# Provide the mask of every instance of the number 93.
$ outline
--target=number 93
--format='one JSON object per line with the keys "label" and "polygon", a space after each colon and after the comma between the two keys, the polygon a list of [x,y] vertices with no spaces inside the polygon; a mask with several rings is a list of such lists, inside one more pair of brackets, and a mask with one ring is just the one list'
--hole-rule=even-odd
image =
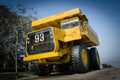
{"label": "number 93", "polygon": [[36,34],[35,37],[35,43],[42,41],[44,41],[44,34]]}

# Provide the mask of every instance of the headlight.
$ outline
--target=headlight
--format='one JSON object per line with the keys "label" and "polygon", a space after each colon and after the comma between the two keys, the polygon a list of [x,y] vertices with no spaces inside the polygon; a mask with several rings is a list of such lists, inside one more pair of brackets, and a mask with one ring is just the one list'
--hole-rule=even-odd
{"label": "headlight", "polygon": [[28,37],[27,40],[28,45],[30,42]]}

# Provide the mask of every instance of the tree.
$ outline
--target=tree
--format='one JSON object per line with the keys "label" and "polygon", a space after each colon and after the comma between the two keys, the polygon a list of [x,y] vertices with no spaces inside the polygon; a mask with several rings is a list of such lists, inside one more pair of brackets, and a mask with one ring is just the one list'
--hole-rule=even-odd
{"label": "tree", "polygon": [[[32,16],[34,15],[32,15],[26,16],[26,12],[29,10],[25,8],[20,4],[19,4],[15,7],[17,7],[16,11],[13,11],[11,8],[4,5],[0,5],[0,14],[1,12],[0,17],[0,60],[1,58],[0,68],[4,68],[4,69],[12,67],[13,68],[15,67],[14,62],[15,64],[15,52],[17,52],[18,57],[21,57],[19,56],[25,54],[25,36],[27,32],[31,31],[30,25],[32,20],[33,20],[36,18]],[[16,43],[17,37],[18,39],[17,43],[18,43],[16,47]],[[17,51],[16,49],[17,46]],[[17,35],[16,33],[17,31]]]}
{"label": "tree", "polygon": [[0,5],[0,14],[1,12],[0,17],[0,45],[1,43],[0,57],[2,58],[1,62],[2,61],[0,66],[5,68],[8,64],[9,66],[9,58],[11,54],[15,51],[13,47],[12,51],[10,48],[11,44],[14,45],[15,43],[15,33],[14,35],[13,31],[15,27],[15,25],[14,25],[16,21],[15,18],[16,18],[16,14],[14,14],[9,10],[11,9],[3,5]]}

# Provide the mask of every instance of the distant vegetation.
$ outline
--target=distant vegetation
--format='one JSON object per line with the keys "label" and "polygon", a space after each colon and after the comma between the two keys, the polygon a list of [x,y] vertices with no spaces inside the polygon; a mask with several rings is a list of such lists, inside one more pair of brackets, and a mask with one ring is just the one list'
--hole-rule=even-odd
{"label": "distant vegetation", "polygon": [[[32,30],[30,26],[31,26],[31,21],[35,19],[36,19],[35,16],[36,12],[31,8],[32,9],[28,9],[24,7],[23,6],[22,4],[18,4],[18,5],[15,6],[17,7],[10,6],[0,5],[0,70],[13,69],[15,68],[15,59],[16,59],[15,55],[17,54],[18,59],[17,57],[18,66],[19,68],[23,67],[24,69],[26,66],[27,65],[23,63],[22,59],[25,55],[25,39],[26,33]],[[31,14],[28,15],[27,12],[29,11]]]}
{"label": "distant vegetation", "polygon": [[102,64],[103,68],[113,68],[113,66],[108,64],[104,64],[106,63]]}

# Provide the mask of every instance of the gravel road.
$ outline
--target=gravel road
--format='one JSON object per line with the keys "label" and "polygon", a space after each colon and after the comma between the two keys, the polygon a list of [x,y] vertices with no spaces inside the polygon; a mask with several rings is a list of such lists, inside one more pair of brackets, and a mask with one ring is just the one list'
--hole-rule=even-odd
{"label": "gravel road", "polygon": [[87,73],[73,74],[71,74],[67,73],[65,74],[61,73],[63,74],[56,73],[58,74],[54,74],[50,76],[38,76],[31,74],[26,73],[28,74],[22,74],[26,77],[22,77],[17,80],[120,80],[120,68],[106,68],[108,69],[103,69],[89,72]]}
{"label": "gravel road", "polygon": [[[66,73],[54,73],[50,76],[38,76],[33,74],[29,72],[20,72],[19,71],[17,80],[120,80],[120,68],[107,68],[105,69],[104,69],[93,71],[87,73],[73,74],[69,74],[68,72]],[[3,72],[5,73],[0,73],[0,80],[16,80],[16,76],[14,75],[17,75],[13,72]]]}

